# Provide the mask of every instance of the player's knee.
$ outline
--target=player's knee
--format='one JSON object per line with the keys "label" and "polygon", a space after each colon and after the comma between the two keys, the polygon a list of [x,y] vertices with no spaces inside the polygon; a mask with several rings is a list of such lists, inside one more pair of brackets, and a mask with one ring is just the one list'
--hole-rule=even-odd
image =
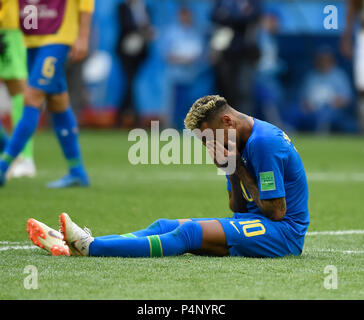
{"label": "player's knee", "polygon": [[162,227],[160,226],[163,225],[164,221],[169,220],[167,219],[161,218],[156,220],[150,225],[149,225],[148,229],[153,229]]}
{"label": "player's knee", "polygon": [[176,226],[176,220],[172,220],[163,218],[160,218],[152,223],[147,229],[154,230],[158,233],[161,234],[169,232],[177,227],[178,227],[178,223]]}
{"label": "player's knee", "polygon": [[202,228],[200,224],[198,222],[194,221],[189,221],[180,225],[175,231],[176,234],[180,234],[182,237],[184,241],[187,248],[187,251],[191,251],[200,249],[202,244]]}
{"label": "player's knee", "polygon": [[25,105],[34,107],[39,108],[41,108],[46,98],[46,94],[42,91],[34,88],[30,88],[28,87],[25,91],[25,95],[24,99]]}
{"label": "player's knee", "polygon": [[69,97],[67,93],[61,93],[63,94],[58,94],[50,95],[48,98],[48,102],[47,107],[50,112],[57,113],[64,112],[69,106]]}

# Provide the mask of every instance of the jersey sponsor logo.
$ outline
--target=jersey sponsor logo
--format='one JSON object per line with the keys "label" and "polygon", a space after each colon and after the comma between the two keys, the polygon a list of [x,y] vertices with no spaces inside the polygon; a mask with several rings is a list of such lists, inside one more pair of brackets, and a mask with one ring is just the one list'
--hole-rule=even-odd
{"label": "jersey sponsor logo", "polygon": [[261,172],[259,173],[260,181],[261,191],[269,191],[276,190],[275,180],[273,171],[268,171],[266,172]]}
{"label": "jersey sponsor logo", "polygon": [[29,35],[43,35],[54,34],[58,31],[62,24],[65,15],[66,5],[66,0],[18,0],[19,2],[20,22],[21,28],[24,34]]}

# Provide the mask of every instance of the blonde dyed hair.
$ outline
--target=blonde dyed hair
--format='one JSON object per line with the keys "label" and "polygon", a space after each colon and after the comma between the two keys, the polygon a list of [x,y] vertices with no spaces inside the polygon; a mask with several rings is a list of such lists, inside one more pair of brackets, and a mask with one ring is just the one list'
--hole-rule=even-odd
{"label": "blonde dyed hair", "polygon": [[186,128],[192,130],[200,128],[202,123],[209,120],[211,117],[226,106],[228,105],[226,99],[218,95],[209,95],[198,99],[194,103],[187,114],[185,118],[184,123]]}

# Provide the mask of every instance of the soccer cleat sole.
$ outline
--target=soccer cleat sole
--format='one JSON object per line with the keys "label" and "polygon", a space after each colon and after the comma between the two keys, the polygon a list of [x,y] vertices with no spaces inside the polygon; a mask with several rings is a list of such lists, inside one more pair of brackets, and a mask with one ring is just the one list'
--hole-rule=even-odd
{"label": "soccer cleat sole", "polygon": [[35,220],[31,218],[27,220],[27,225],[26,229],[29,235],[30,240],[37,246],[43,249],[44,247],[44,245],[39,241],[38,237],[40,237],[44,239],[46,238],[46,236],[43,230],[36,220]]}
{"label": "soccer cleat sole", "polygon": [[66,218],[65,213],[61,213],[63,214],[60,214],[59,219],[59,230],[60,232],[63,236],[63,240],[67,242],[66,225]]}
{"label": "soccer cleat sole", "polygon": [[57,245],[53,245],[51,248],[51,252],[52,256],[59,256],[64,255],[69,256],[70,254],[69,250],[66,248],[62,246]]}

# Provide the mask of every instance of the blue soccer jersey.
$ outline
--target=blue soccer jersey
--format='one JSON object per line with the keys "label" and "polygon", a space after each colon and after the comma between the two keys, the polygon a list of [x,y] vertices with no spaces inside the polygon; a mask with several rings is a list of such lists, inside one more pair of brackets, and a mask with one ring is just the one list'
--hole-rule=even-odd
{"label": "blue soccer jersey", "polygon": [[[305,235],[309,224],[308,195],[308,186],[305,171],[300,157],[296,149],[287,135],[281,130],[275,126],[264,121],[254,119],[254,123],[251,134],[242,152],[242,160],[250,173],[256,179],[258,186],[260,199],[264,200],[285,197],[287,210],[283,221],[293,228],[294,236],[300,237]],[[248,212],[259,214],[260,210],[242,183],[241,184],[242,192],[247,204]],[[227,190],[231,191],[231,184],[227,176]]]}

